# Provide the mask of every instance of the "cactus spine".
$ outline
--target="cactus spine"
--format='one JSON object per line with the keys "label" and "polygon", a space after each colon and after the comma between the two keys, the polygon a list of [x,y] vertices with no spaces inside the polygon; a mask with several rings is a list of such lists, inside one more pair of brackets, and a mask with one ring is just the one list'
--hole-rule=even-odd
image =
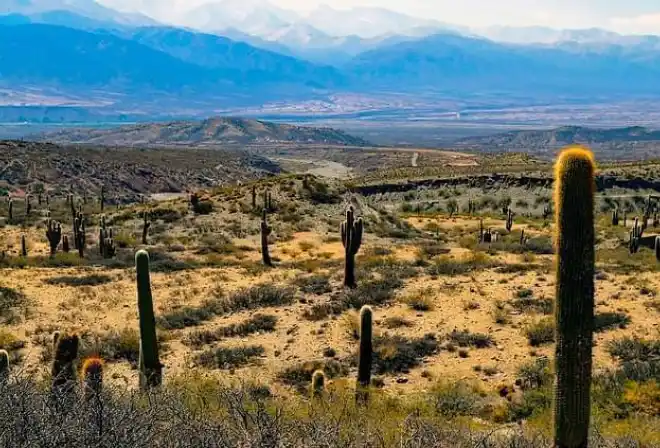
{"label": "cactus spine", "polygon": [[62,238],[62,232],[60,223],[49,219],[47,223],[47,227],[46,236],[49,242],[51,257],[55,256],[59,244]]}
{"label": "cactus spine", "polygon": [[28,253],[27,248],[27,244],[25,234],[21,235],[21,254],[23,257],[27,257]]}
{"label": "cactus spine", "polygon": [[83,379],[83,395],[85,400],[88,401],[100,398],[102,392],[103,382],[103,363],[101,359],[97,358],[89,358],[84,361],[82,369]]}
{"label": "cactus spine", "polygon": [[355,273],[355,257],[362,243],[363,229],[363,222],[362,218],[354,219],[354,210],[351,205],[346,212],[346,220],[342,223],[340,227],[342,242],[345,249],[345,265],[344,284],[346,287],[353,288],[356,286]]}
{"label": "cactus spine", "polygon": [[76,379],[75,361],[78,355],[79,342],[79,338],[76,334],[68,335],[58,335],[55,344],[55,353],[51,371],[52,379],[51,393],[58,403],[64,402],[68,408],[72,403]]}
{"label": "cactus spine", "polygon": [[145,250],[141,250],[136,253],[137,293],[139,317],[140,337],[140,350],[139,357],[140,379],[140,387],[144,390],[161,385],[162,380],[162,366],[159,359],[157,338],[152,296],[150,283],[149,262],[149,255]]}
{"label": "cactus spine", "polygon": [[316,370],[313,374],[312,378],[312,382],[311,393],[313,399],[318,399],[322,398],[324,392],[325,386],[325,375],[323,370]]}
{"label": "cactus spine", "polygon": [[0,386],[4,386],[8,383],[9,377],[9,369],[10,365],[9,360],[9,353],[5,350],[0,350]]}
{"label": "cactus spine", "polygon": [[590,388],[591,382],[594,309],[594,264],[595,260],[594,201],[595,183],[594,174],[595,168],[592,153],[580,148],[572,148],[561,153],[555,166],[556,253],[556,334],[555,363],[556,375],[554,420],[555,424],[555,448],[576,448],[587,447],[590,416]]}
{"label": "cactus spine", "polygon": [[371,307],[365,305],[360,312],[360,340],[358,366],[358,375],[356,400],[364,402],[367,398],[367,389],[371,382],[371,376],[373,349],[372,344],[373,326],[372,328],[373,318],[373,313]]}
{"label": "cactus spine", "polygon": [[267,211],[265,207],[262,212],[262,218],[260,226],[261,234],[261,244],[262,258],[264,265],[268,266],[272,266],[272,261],[269,254],[268,242],[268,238],[272,231],[271,227],[267,224]]}
{"label": "cactus spine", "polygon": [[145,211],[143,217],[142,243],[143,245],[147,245],[148,243],[148,232],[151,225],[151,223],[148,218],[148,213],[149,212]]}

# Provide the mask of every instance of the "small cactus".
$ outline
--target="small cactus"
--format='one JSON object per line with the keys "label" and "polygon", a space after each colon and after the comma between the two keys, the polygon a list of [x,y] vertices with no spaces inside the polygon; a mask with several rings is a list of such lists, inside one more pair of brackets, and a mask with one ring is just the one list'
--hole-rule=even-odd
{"label": "small cactus", "polygon": [[137,293],[139,317],[140,339],[139,370],[140,368],[140,387],[144,390],[161,385],[162,380],[162,366],[159,359],[157,338],[152,296],[150,283],[149,262],[149,255],[145,250],[141,250],[136,253]]}
{"label": "small cactus", "polygon": [[371,375],[373,351],[372,343],[373,327],[373,312],[370,306],[364,306],[360,312],[360,342],[359,349],[358,370],[357,393],[356,398],[360,401],[366,401],[367,397],[367,393],[366,389],[369,387],[371,380]]}
{"label": "small cactus", "polygon": [[313,399],[319,399],[323,396],[325,388],[325,375],[323,370],[317,370],[313,373],[312,380],[311,393]]}
{"label": "small cactus", "polygon": [[28,256],[27,244],[25,235],[21,235],[21,256],[26,257]]}
{"label": "small cactus", "polygon": [[49,242],[50,250],[51,257],[55,255],[57,251],[57,247],[62,239],[62,232],[60,223],[49,219],[47,225],[46,236]]}
{"label": "small cactus", "polygon": [[83,394],[86,401],[101,397],[103,382],[103,363],[101,359],[94,357],[86,359],[83,363],[82,371],[83,383]]}
{"label": "small cactus", "polygon": [[70,406],[72,403],[74,390],[76,382],[76,371],[74,365],[78,355],[79,343],[79,338],[76,334],[68,335],[58,335],[55,345],[55,353],[51,372],[52,380],[51,393],[58,403],[63,402]]}
{"label": "small cactus", "polygon": [[555,383],[554,446],[561,448],[587,448],[591,407],[590,398],[594,317],[595,228],[594,223],[595,166],[592,153],[580,148],[572,148],[561,153],[556,164],[555,180],[556,240],[556,294],[555,317],[556,334],[555,361],[556,379]]}
{"label": "small cactus", "polygon": [[0,350],[0,386],[6,386],[8,382],[10,373],[9,370],[10,366],[9,359],[9,353],[5,350]]}
{"label": "small cactus", "polygon": [[260,226],[261,234],[261,244],[262,260],[265,266],[272,266],[272,261],[269,254],[268,242],[268,238],[272,231],[271,227],[267,224],[267,211],[265,207],[262,212],[262,218]]}
{"label": "small cactus", "polygon": [[354,219],[354,210],[351,205],[346,212],[346,220],[342,223],[340,227],[342,242],[345,249],[345,263],[344,286],[351,288],[356,287],[355,272],[355,257],[362,243],[363,231],[363,222],[362,218]]}

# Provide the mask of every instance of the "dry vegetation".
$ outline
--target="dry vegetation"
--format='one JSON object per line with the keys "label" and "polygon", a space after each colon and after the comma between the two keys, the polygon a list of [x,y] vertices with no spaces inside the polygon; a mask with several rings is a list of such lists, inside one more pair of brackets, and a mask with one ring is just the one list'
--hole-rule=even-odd
{"label": "dry vegetation", "polygon": [[[482,446],[548,446],[554,328],[552,317],[554,291],[552,218],[543,219],[543,208],[550,206],[550,185],[463,184],[367,194],[351,193],[351,186],[310,177],[284,175],[250,184],[206,191],[202,196],[209,208],[195,214],[186,198],[105,209],[106,222],[114,231],[117,253],[111,260],[100,257],[97,238],[101,211],[94,200],[83,205],[87,221],[87,250],[83,260],[73,251],[50,257],[45,232],[45,205],[35,204],[26,220],[22,201],[14,199],[14,220],[0,228],[1,267],[0,292],[0,347],[10,352],[13,372],[21,378],[44,379],[52,352],[51,333],[56,330],[74,330],[82,336],[82,351],[106,359],[106,382],[133,391],[137,386],[136,362],[139,349],[133,253],[145,247],[151,255],[152,284],[166,388],[173,393],[213,395],[212,403],[190,400],[186,413],[203,410],[211,416],[230,415],[228,420],[197,428],[202,438],[232,427],[230,439],[217,445],[289,446],[309,443],[336,446],[362,446],[384,440],[372,446],[471,446],[494,428],[506,428]],[[614,187],[600,192],[598,199],[594,407],[594,446],[655,446],[660,443],[660,308],[658,264],[651,248],[630,256],[627,246],[628,229],[611,226],[610,211],[617,205],[632,217],[640,211],[648,191],[630,191]],[[356,370],[357,311],[365,304],[374,306],[374,384],[380,391],[366,415],[340,404],[353,386]],[[358,288],[346,291],[342,286],[344,252],[338,231],[343,212],[350,203],[365,220],[365,238],[356,259]],[[261,265],[259,226],[264,190],[272,192],[269,245],[274,268]],[[314,369],[325,370],[332,395],[327,404],[307,407],[307,390]],[[286,430],[270,444],[241,432],[243,405],[260,429],[251,436],[267,437],[264,427],[281,423]],[[70,213],[63,197],[51,198],[51,215],[72,239]],[[361,439],[348,442],[335,426],[339,420],[363,425]],[[480,244],[478,240],[480,221],[499,235],[497,243]],[[507,233],[502,208],[509,205],[515,214],[514,227]],[[147,245],[141,244],[143,212],[151,219]],[[197,417],[182,427],[182,433],[194,434]],[[440,430],[444,420],[458,421],[455,431]],[[240,389],[223,389],[237,379],[251,384]],[[26,235],[28,256],[21,256],[21,235]],[[120,411],[130,399],[119,397],[114,405]],[[161,417],[171,419],[176,412],[168,407]],[[257,188],[256,207],[252,207],[252,186]],[[476,211],[467,214],[468,201],[474,201]],[[6,203],[2,203],[0,215],[7,217]],[[621,167],[638,172],[643,166]],[[231,394],[248,394],[244,401]],[[646,234],[660,233],[651,226]],[[287,411],[280,418],[274,409]]]}

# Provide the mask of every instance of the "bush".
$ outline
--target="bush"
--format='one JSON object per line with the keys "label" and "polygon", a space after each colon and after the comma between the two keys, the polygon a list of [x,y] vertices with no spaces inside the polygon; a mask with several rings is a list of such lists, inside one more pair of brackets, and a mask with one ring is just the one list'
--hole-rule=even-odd
{"label": "bush", "polygon": [[468,384],[461,382],[449,384],[441,383],[432,389],[431,394],[431,399],[437,413],[445,417],[452,418],[463,416],[475,416],[479,415],[481,398]]}
{"label": "bush", "polygon": [[347,376],[349,372],[348,366],[340,362],[332,359],[322,360],[309,361],[288,367],[277,375],[278,380],[285,384],[298,387],[303,390],[306,390],[311,382],[313,373],[317,370],[323,370],[327,378],[331,379],[336,377]]}
{"label": "bush", "polygon": [[82,342],[79,357],[79,359],[84,359],[91,356],[98,356],[107,361],[126,361],[134,366],[138,365],[140,339],[138,330],[128,328],[120,331],[112,331],[101,334],[86,334],[82,336]]}
{"label": "bush", "polygon": [[630,324],[631,320],[629,316],[624,313],[616,312],[607,312],[603,313],[597,313],[594,317],[594,332],[602,332],[618,328],[626,328]]}
{"label": "bush", "polygon": [[[421,338],[411,339],[400,336],[384,336],[374,338],[373,367],[373,371],[378,374],[406,372],[410,369],[419,365],[424,357],[436,354],[439,350],[439,343],[434,334],[428,334]],[[357,353],[354,358],[357,364]]]}
{"label": "bush", "polygon": [[16,313],[18,308],[24,310],[28,304],[28,299],[24,293],[16,289],[4,286],[0,286],[0,317],[4,323],[13,323],[19,317]]}
{"label": "bush", "polygon": [[359,284],[357,288],[344,291],[339,295],[338,300],[342,305],[344,309],[352,308],[360,310],[365,305],[377,306],[387,303],[393,299],[395,290],[403,287],[403,282],[399,279],[391,276],[384,278],[370,281]]}
{"label": "bush", "polygon": [[533,361],[520,366],[517,373],[518,377],[517,384],[524,389],[536,389],[552,385],[553,377],[550,367],[550,360],[544,356]]}
{"label": "bush", "polygon": [[554,300],[543,297],[537,299],[531,296],[527,296],[521,297],[519,294],[510,304],[515,309],[520,312],[528,312],[539,313],[547,315],[553,313],[554,305]]}
{"label": "bush", "polygon": [[265,352],[264,346],[252,345],[250,346],[244,346],[228,348],[222,347],[208,350],[194,357],[194,361],[196,365],[210,368],[214,368],[226,370],[242,367],[251,363],[254,358],[262,356]]}
{"label": "bush", "polygon": [[295,279],[294,283],[300,288],[302,292],[312,294],[321,295],[332,291],[329,281],[329,275],[325,275],[317,274],[318,275],[304,276],[300,275]]}
{"label": "bush", "polygon": [[538,346],[549,343],[553,343],[555,340],[555,327],[554,320],[550,318],[545,318],[529,326],[526,330],[526,335],[531,346]]}
{"label": "bush", "polygon": [[92,274],[84,276],[62,276],[52,277],[44,280],[44,283],[51,285],[60,285],[72,287],[96,286],[109,283],[113,281],[113,278],[107,275],[101,274]]}
{"label": "bush", "polygon": [[459,331],[454,329],[448,336],[449,340],[461,347],[487,348],[493,345],[494,342],[491,336],[479,333],[472,333],[467,330]]}
{"label": "bush", "polygon": [[241,337],[260,332],[270,332],[274,331],[277,321],[277,316],[257,314],[252,317],[239,323],[221,327],[211,330],[207,330],[191,332],[183,341],[185,344],[198,348],[205,344],[213,343],[224,338],[241,336]]}
{"label": "bush", "polygon": [[402,301],[414,310],[419,311],[428,311],[433,310],[434,307],[432,298],[434,295],[433,289],[429,287],[421,289],[414,293],[405,297]]}

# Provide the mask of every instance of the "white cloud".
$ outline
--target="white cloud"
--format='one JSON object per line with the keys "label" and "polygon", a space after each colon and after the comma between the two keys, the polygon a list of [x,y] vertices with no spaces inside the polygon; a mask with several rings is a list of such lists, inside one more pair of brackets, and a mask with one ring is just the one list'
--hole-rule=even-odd
{"label": "white cloud", "polygon": [[645,14],[633,17],[616,17],[611,19],[611,27],[619,32],[633,34],[660,34],[660,13],[654,13],[650,14]]}

